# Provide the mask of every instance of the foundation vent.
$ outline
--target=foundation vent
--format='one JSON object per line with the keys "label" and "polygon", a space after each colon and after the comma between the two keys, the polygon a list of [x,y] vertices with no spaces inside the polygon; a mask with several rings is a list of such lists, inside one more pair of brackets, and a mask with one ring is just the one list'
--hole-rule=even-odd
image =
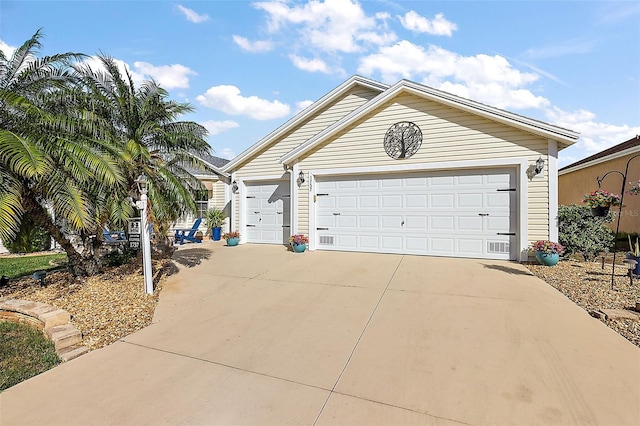
{"label": "foundation vent", "polygon": [[509,243],[507,242],[488,242],[488,252],[491,253],[509,253]]}
{"label": "foundation vent", "polygon": [[325,236],[319,236],[319,245],[328,246],[333,246],[334,244],[334,236],[329,236],[323,235]]}

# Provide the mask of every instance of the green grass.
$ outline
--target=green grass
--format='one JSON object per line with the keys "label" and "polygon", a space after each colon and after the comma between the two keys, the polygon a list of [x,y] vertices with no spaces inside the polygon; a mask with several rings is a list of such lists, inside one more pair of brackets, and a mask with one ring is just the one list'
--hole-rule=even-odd
{"label": "green grass", "polygon": [[26,324],[0,321],[0,391],[8,388],[52,368],[61,362],[55,351],[54,344],[44,336],[40,330]]}
{"label": "green grass", "polygon": [[22,276],[29,275],[36,271],[52,269],[66,264],[67,259],[66,254],[63,253],[59,254],[52,254],[32,256],[10,257],[0,258],[0,275],[4,275],[10,278],[17,278]]}

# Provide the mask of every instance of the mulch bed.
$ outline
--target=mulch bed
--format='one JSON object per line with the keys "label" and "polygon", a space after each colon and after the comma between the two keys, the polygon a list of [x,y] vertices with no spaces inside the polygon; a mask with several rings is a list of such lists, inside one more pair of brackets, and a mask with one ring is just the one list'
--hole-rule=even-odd
{"label": "mulch bed", "polygon": [[75,279],[66,271],[51,272],[46,277],[45,286],[40,286],[31,276],[10,281],[8,286],[0,288],[0,298],[22,299],[49,304],[65,310],[71,314],[71,323],[83,333],[82,344],[92,349],[101,348],[151,324],[166,272],[171,269],[171,262],[167,260],[154,261],[153,267],[154,275],[154,295],[146,295],[144,287],[141,263],[139,259],[134,263],[109,269],[101,275],[85,279]]}
{"label": "mulch bed", "polygon": [[[536,264],[527,264],[526,267],[535,275],[562,293],[579,306],[591,313],[604,309],[626,309],[633,310],[640,301],[640,279],[634,279],[632,286],[623,261],[624,255],[618,254],[616,260],[616,271],[614,277],[613,290],[611,286],[611,275],[612,271],[611,258],[607,259],[603,269],[601,260],[594,262],[588,262],[575,260],[563,260],[553,267],[549,267]],[[605,324],[640,348],[640,321],[634,320],[617,320],[601,319]]]}

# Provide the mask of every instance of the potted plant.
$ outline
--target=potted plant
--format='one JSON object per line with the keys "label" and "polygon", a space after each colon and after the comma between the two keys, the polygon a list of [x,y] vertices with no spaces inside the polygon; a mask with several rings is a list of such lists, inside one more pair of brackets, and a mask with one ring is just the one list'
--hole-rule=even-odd
{"label": "potted plant", "polygon": [[554,266],[558,263],[560,255],[564,253],[565,249],[561,244],[554,242],[546,240],[539,240],[532,244],[532,249],[535,253],[535,256],[538,262],[546,266]]}
{"label": "potted plant", "polygon": [[599,189],[583,196],[583,202],[587,204],[591,209],[593,216],[606,216],[609,212],[610,206],[619,206],[621,203],[621,197],[618,195],[605,190]]}
{"label": "potted plant", "polygon": [[629,183],[631,187],[627,192],[628,194],[633,195],[640,195],[640,180],[636,181],[638,182],[629,182]]}
{"label": "potted plant", "polygon": [[627,258],[635,260],[637,262],[635,267],[632,271],[634,275],[640,275],[640,240],[637,236],[636,239],[635,244],[632,243],[631,237],[632,236],[628,235],[630,250],[627,254]]}
{"label": "potted plant", "polygon": [[222,236],[226,241],[228,246],[236,246],[239,244],[239,240],[240,234],[238,231],[234,231],[226,233]]}
{"label": "potted plant", "polygon": [[291,244],[293,251],[297,253],[301,253],[304,252],[309,241],[308,237],[303,234],[295,234],[297,235],[293,235],[288,239]]}
{"label": "potted plant", "polygon": [[224,223],[226,216],[223,210],[216,208],[211,208],[206,211],[205,217],[206,219],[206,224],[207,230],[210,230],[213,241],[219,241],[221,238],[221,228]]}

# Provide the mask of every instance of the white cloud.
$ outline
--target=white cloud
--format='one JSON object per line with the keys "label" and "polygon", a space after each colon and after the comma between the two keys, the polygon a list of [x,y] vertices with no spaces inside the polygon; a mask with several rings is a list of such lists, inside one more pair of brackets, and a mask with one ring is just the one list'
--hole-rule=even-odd
{"label": "white cloud", "polygon": [[234,42],[244,50],[255,53],[267,52],[273,50],[273,44],[271,41],[267,41],[259,40],[251,42],[247,38],[236,35],[233,35]]}
{"label": "white cloud", "polygon": [[209,20],[209,16],[206,14],[199,14],[193,10],[183,6],[179,4],[177,7],[180,12],[191,22],[196,23],[201,23]]}
{"label": "white cloud", "polygon": [[149,63],[137,61],[133,63],[137,71],[151,77],[165,89],[184,88],[189,88],[189,75],[197,75],[197,73],[185,66],[178,64],[155,66]]}
{"label": "white cloud", "polygon": [[501,108],[512,108],[519,109],[547,107],[550,101],[542,97],[536,96],[525,87],[540,78],[536,73],[526,73],[512,67],[508,60],[498,55],[491,56],[482,54],[474,56],[463,56],[439,47],[431,45],[426,49],[403,39],[392,46],[379,48],[379,52],[361,58],[358,72],[364,75],[381,74],[383,81],[393,83],[400,79],[421,80],[424,84]]}
{"label": "white cloud", "polygon": [[11,57],[17,48],[18,47],[11,46],[5,43],[4,41],[0,40],[0,49],[4,54],[7,59]]}
{"label": "white cloud", "polygon": [[557,43],[550,45],[528,49],[522,54],[526,57],[534,59],[551,58],[559,57],[568,55],[583,54],[591,52],[595,46],[595,41],[591,40],[572,40],[567,42]]}
{"label": "white cloud", "polygon": [[284,117],[290,114],[290,106],[278,101],[268,101],[255,96],[246,97],[242,96],[240,91],[237,87],[229,85],[221,85],[209,88],[203,95],[200,95],[195,99],[204,106],[210,107],[231,115],[245,115],[258,120],[266,120]]}
{"label": "white cloud", "polygon": [[217,135],[232,129],[240,126],[237,122],[230,120],[218,121],[208,120],[200,124],[205,127],[208,131],[210,135]]}
{"label": "white cloud", "polygon": [[[146,77],[144,73],[134,70],[125,62],[121,60],[113,58],[113,60],[117,66],[119,71],[123,77],[125,76],[127,71],[128,71],[135,85],[138,86],[145,81]],[[79,66],[87,66],[91,68],[94,72],[105,72],[104,66],[98,56],[91,56],[78,63]]]}
{"label": "white cloud", "polygon": [[[544,111],[548,121],[558,126],[576,131],[580,133],[580,138],[576,144],[562,152],[564,161],[568,164],[574,160],[583,158],[623,142],[640,133],[640,126],[619,125],[608,123],[598,122],[596,115],[592,112],[581,109],[571,112],[564,111],[557,107],[553,107]],[[560,165],[566,165],[564,162]]]}
{"label": "white cloud", "polygon": [[295,67],[305,71],[312,72],[319,72],[327,74],[330,73],[329,67],[327,65],[323,60],[317,58],[309,59],[305,58],[295,55],[289,55],[290,60],[291,60]]}
{"label": "white cloud", "polygon": [[222,158],[230,160],[237,156],[237,155],[233,149],[228,147],[225,147],[216,152],[215,150],[214,155],[215,155]]}
{"label": "white cloud", "polygon": [[314,103],[314,101],[310,100],[306,100],[302,101],[296,102],[296,114],[302,111]]}
{"label": "white cloud", "polygon": [[[364,41],[377,40],[368,33],[375,32],[381,23],[383,28],[388,15],[382,14],[372,17],[368,17],[358,2],[350,0],[327,0],[323,2],[317,1],[310,1],[303,5],[291,5],[280,1],[254,2],[254,7],[265,11],[268,15],[268,28],[271,32],[275,32],[290,24],[298,27],[302,42],[326,52],[341,52],[352,53],[362,50],[357,41]],[[380,37],[388,40],[389,35]]]}
{"label": "white cloud", "polygon": [[433,35],[447,36],[452,37],[453,31],[457,30],[457,25],[447,20],[442,13],[437,14],[433,20],[424,17],[412,10],[408,12],[403,16],[398,16],[401,23],[408,30],[419,33],[427,33]]}

